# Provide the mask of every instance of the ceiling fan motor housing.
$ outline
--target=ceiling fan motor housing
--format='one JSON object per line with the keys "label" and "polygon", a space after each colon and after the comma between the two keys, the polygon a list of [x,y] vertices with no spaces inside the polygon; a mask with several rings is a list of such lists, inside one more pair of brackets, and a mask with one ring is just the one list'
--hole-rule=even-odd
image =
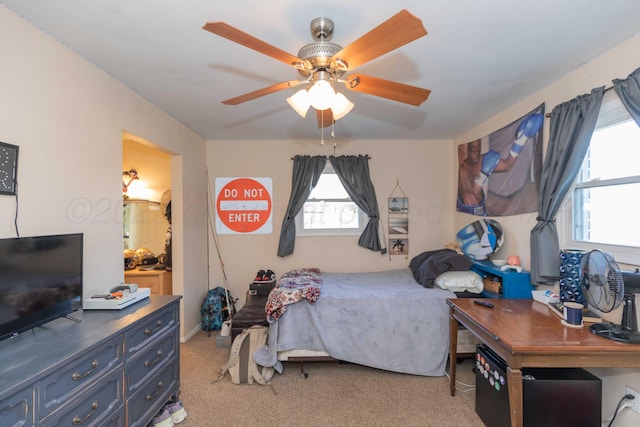
{"label": "ceiling fan motor housing", "polygon": [[312,20],[310,26],[310,31],[315,42],[303,46],[298,52],[297,57],[307,61],[312,65],[313,70],[301,69],[297,69],[303,77],[308,78],[318,71],[326,71],[334,78],[340,78],[347,70],[347,64],[343,61],[337,60],[334,65],[330,65],[331,58],[337,53],[341,51],[343,47],[334,43],[329,43],[333,36],[334,22],[328,18],[320,17]]}
{"label": "ceiling fan motor housing", "polygon": [[344,68],[340,67],[332,69],[329,68],[331,58],[337,53],[342,50],[342,47],[334,43],[320,42],[315,42],[304,46],[299,50],[297,56],[301,59],[309,61],[315,70],[310,71],[303,69],[298,70],[303,77],[307,78],[316,71],[328,71],[329,73],[337,78],[343,75],[346,71],[346,65]]}

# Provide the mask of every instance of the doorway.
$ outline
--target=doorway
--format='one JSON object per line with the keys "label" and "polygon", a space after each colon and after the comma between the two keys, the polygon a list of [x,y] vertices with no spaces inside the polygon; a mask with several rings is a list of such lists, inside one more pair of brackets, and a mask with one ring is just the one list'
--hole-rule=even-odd
{"label": "doorway", "polygon": [[123,205],[123,247],[125,284],[135,283],[140,287],[150,287],[152,294],[172,294],[172,277],[171,259],[172,245],[170,220],[171,216],[171,188],[172,176],[171,163],[172,155],[160,147],[131,133],[123,132],[122,141]]}

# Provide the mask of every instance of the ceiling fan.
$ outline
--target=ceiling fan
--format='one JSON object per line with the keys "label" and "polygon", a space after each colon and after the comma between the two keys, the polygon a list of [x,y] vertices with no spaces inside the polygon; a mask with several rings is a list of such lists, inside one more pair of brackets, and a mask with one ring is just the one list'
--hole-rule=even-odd
{"label": "ceiling fan", "polygon": [[[333,36],[334,23],[329,19],[322,17],[311,20],[310,29],[314,42],[303,46],[295,56],[284,51],[223,22],[209,22],[202,28],[208,31],[294,67],[304,80],[289,80],[222,101],[225,105],[235,105],[286,89],[302,85],[309,86],[309,90],[303,89],[286,100],[303,118],[310,104],[315,108],[319,127],[325,127],[347,114],[354,105],[341,94],[334,91],[334,83],[343,83],[348,90],[364,93],[416,106],[422,104],[430,94],[430,90],[361,74],[351,74],[343,78],[346,73],[372,60],[419,38],[425,36],[427,32],[421,21],[406,10],[402,10],[344,48],[339,45],[330,42]],[[326,90],[329,98],[312,100],[310,96]]]}

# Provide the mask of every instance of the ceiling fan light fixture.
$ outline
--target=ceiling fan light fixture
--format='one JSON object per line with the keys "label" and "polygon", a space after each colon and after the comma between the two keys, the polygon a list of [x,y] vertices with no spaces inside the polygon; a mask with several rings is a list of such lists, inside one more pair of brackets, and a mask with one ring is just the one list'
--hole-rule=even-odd
{"label": "ceiling fan light fixture", "polygon": [[334,120],[338,120],[347,115],[353,108],[354,104],[346,98],[347,97],[337,91],[331,108]]}
{"label": "ceiling fan light fixture", "polygon": [[317,80],[313,85],[308,91],[311,103],[311,106],[318,110],[324,110],[328,109],[332,106],[336,93],[329,82],[325,80]]}
{"label": "ceiling fan light fixture", "polygon": [[303,46],[298,52],[297,56],[290,54],[224,22],[207,22],[203,28],[207,31],[277,60],[297,70],[304,80],[291,80],[278,83],[221,102],[226,105],[235,105],[300,85],[312,84],[309,89],[300,91],[286,99],[292,108],[304,118],[310,106],[317,110],[318,127],[324,128],[349,113],[354,105],[342,95],[336,93],[333,87],[336,82],[345,83],[347,90],[368,94],[415,106],[421,105],[430,95],[430,90],[370,76],[360,75],[351,75],[342,81],[343,74],[428,34],[421,20],[407,10],[403,9],[373,29],[345,47],[331,42],[333,36],[334,24],[332,20],[322,17],[312,20],[310,29],[314,42]]}
{"label": "ceiling fan light fixture", "polygon": [[289,104],[298,114],[304,118],[311,104],[310,96],[306,89],[303,89],[298,91],[293,95],[286,99]]}

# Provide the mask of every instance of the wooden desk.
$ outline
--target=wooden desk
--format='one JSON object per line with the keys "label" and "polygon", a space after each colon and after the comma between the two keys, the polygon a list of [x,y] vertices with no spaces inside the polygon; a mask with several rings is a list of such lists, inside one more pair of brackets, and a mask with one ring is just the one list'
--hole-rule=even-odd
{"label": "wooden desk", "polygon": [[523,425],[522,403],[523,393],[521,368],[534,367],[613,367],[617,368],[640,367],[640,345],[625,344],[594,335],[585,327],[579,329],[566,327],[561,324],[559,317],[549,311],[546,305],[532,300],[512,299],[496,299],[486,300],[494,304],[494,308],[486,308],[473,303],[473,297],[447,300],[450,310],[450,395],[455,396],[456,363],[458,322],[464,326],[503,359],[507,365],[507,380],[512,426],[519,427]]}

